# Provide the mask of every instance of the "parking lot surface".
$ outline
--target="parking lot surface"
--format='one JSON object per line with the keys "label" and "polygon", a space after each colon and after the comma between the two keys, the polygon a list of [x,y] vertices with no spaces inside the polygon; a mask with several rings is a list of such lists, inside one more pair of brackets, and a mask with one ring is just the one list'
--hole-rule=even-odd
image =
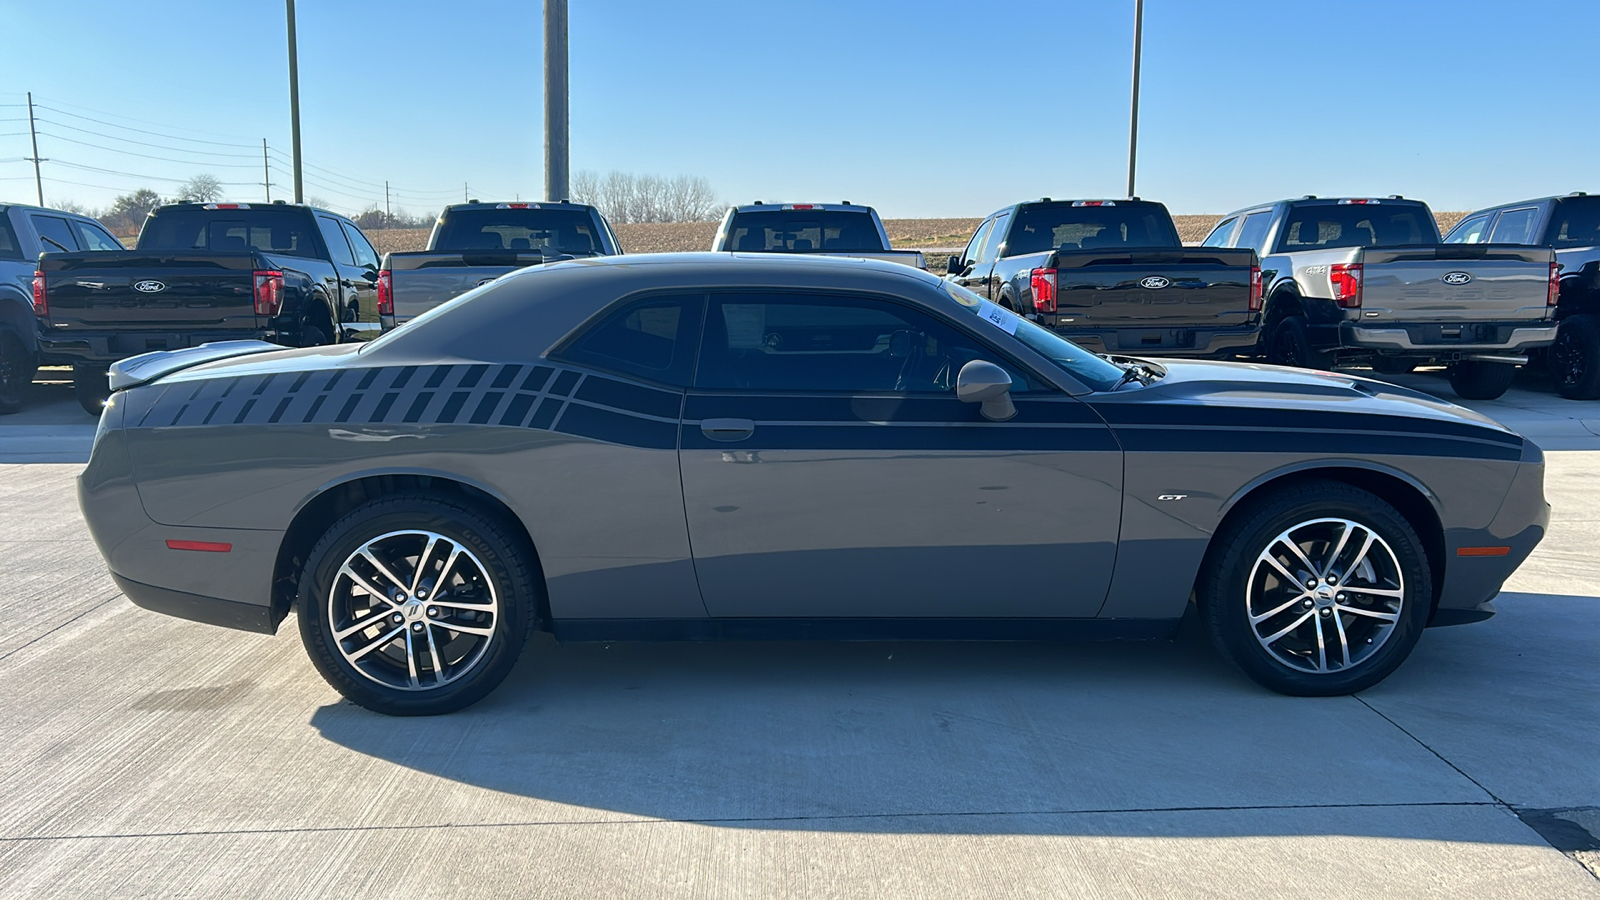
{"label": "parking lot surface", "polygon": [[[140,611],[118,595],[78,515],[73,484],[94,428],[61,385],[42,385],[31,410],[0,420],[0,684],[0,896],[659,896],[1442,897],[1600,897],[1600,882],[1585,866],[1600,805],[1600,571],[1593,554],[1600,527],[1600,409],[1523,384],[1498,401],[1473,404],[1548,448],[1552,533],[1506,587],[1496,618],[1478,625],[1429,630],[1409,662],[1380,687],[1355,697],[1303,699],[1265,693],[1218,659],[1193,627],[1171,642],[1144,644],[713,644],[566,646],[536,639],[505,686],[466,713],[435,719],[386,719],[341,701],[305,660],[292,619],[276,637],[232,632]],[[1426,373],[1401,380],[1450,396],[1441,376]]]}

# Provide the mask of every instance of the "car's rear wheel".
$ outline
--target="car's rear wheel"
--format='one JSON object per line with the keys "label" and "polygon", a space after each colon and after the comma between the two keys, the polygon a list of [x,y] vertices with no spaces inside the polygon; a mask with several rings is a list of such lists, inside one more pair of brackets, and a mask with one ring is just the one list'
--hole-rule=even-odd
{"label": "car's rear wheel", "polygon": [[37,366],[35,358],[19,335],[8,327],[0,326],[0,414],[10,414],[20,411],[25,401],[26,392],[36,373]]}
{"label": "car's rear wheel", "polygon": [[80,405],[87,413],[96,416],[100,415],[110,394],[107,369],[85,365],[74,365],[73,370],[73,378],[74,394]]}
{"label": "car's rear wheel", "polygon": [[1449,378],[1452,388],[1459,397],[1470,400],[1491,400],[1503,396],[1515,379],[1516,365],[1470,360],[1463,360],[1450,365]]}
{"label": "car's rear wheel", "polygon": [[1393,507],[1371,493],[1338,482],[1310,482],[1284,489],[1250,505],[1218,532],[1196,591],[1213,644],[1257,683],[1284,694],[1311,696],[1347,694],[1366,689],[1385,678],[1408,657],[1428,620],[1432,595],[1431,570],[1416,530]]}
{"label": "car's rear wheel", "polygon": [[460,710],[482,699],[505,678],[521,653],[534,618],[539,587],[529,550],[505,522],[457,500],[425,494],[402,494],[365,503],[337,521],[309,554],[297,597],[300,634],[313,664],[335,689],[356,704],[389,715],[430,715]]}
{"label": "car's rear wheel", "polygon": [[1572,316],[1560,323],[1556,339],[1547,354],[1547,365],[1561,397],[1578,400],[1591,400],[1600,398],[1600,321],[1589,315]]}

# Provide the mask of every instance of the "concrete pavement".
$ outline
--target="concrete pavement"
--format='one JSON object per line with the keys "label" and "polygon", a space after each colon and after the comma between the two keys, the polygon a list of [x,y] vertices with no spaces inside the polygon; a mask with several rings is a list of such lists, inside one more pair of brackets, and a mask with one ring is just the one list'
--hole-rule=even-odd
{"label": "concrete pavement", "polygon": [[[1294,699],[1263,692],[1216,658],[1192,628],[1173,642],[1136,645],[767,644],[560,646],[538,638],[503,688],[465,714],[426,720],[386,719],[340,701],[305,661],[292,620],[274,638],[231,632],[141,612],[116,594],[75,510],[72,465],[0,465],[0,685],[0,896],[277,896],[890,897],[1600,897],[1600,882],[1575,860],[1600,799],[1600,567],[1594,566],[1600,452],[1550,452],[1551,535],[1509,585],[1489,623],[1428,631],[1411,660],[1380,687],[1354,698]],[[1588,427],[1557,398],[1523,390],[1499,402],[1549,433]],[[0,419],[0,459],[14,459],[36,437]]]}

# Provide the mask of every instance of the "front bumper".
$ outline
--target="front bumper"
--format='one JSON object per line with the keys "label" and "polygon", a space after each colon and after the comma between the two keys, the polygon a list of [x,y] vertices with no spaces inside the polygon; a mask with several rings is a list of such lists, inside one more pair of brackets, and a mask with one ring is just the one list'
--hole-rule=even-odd
{"label": "front bumper", "polygon": [[1190,327],[1077,329],[1053,324],[1056,316],[1041,316],[1041,324],[1088,350],[1116,355],[1189,357],[1194,358],[1227,357],[1253,352],[1259,342],[1260,328],[1254,325],[1234,328],[1194,328]]}
{"label": "front bumper", "polygon": [[1340,343],[1344,346],[1392,353],[1441,354],[1488,352],[1515,353],[1550,345],[1556,339],[1557,325],[1553,322],[1525,323],[1416,323],[1375,326],[1347,323],[1341,324]]}

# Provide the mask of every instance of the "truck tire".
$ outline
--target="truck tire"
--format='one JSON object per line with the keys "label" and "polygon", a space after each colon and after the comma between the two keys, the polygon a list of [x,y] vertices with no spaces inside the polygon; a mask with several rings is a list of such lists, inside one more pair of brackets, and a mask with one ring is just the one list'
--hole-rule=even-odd
{"label": "truck tire", "polygon": [[1515,377],[1516,367],[1512,364],[1463,360],[1450,366],[1449,378],[1452,388],[1459,397],[1470,400],[1491,400],[1501,397],[1511,385]]}
{"label": "truck tire", "polygon": [[1415,369],[1417,364],[1414,360],[1398,357],[1390,357],[1378,356],[1372,360],[1371,365],[1374,372],[1383,375],[1402,375],[1411,373]]}
{"label": "truck tire", "polygon": [[303,324],[300,331],[299,346],[304,347],[324,346],[334,342],[330,329],[327,326],[313,320]]}
{"label": "truck tire", "polygon": [[1548,370],[1555,382],[1558,393],[1566,399],[1589,400],[1600,398],[1600,322],[1591,316],[1581,315],[1566,319],[1560,324],[1555,343],[1550,347],[1546,357]]}
{"label": "truck tire", "polygon": [[10,328],[0,327],[0,415],[17,413],[24,404],[26,393],[36,373],[36,359],[18,334]]}
{"label": "truck tire", "polygon": [[82,407],[87,413],[99,417],[110,394],[107,370],[93,366],[75,365],[73,369],[73,383],[75,396]]}
{"label": "truck tire", "polygon": [[1303,368],[1324,369],[1329,367],[1331,359],[1327,353],[1313,350],[1310,345],[1305,316],[1293,315],[1281,319],[1271,332],[1267,349],[1267,356],[1269,364]]}

